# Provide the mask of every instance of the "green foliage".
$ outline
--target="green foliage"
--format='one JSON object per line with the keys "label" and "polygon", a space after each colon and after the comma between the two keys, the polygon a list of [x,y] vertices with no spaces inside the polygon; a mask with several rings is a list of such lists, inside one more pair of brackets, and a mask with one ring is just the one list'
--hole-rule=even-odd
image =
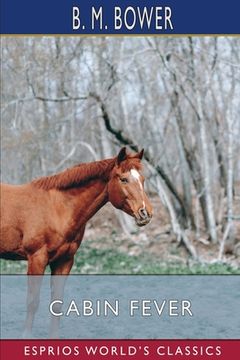
{"label": "green foliage", "polygon": [[184,265],[183,263],[169,262],[163,262],[149,254],[136,256],[129,256],[128,254],[112,249],[94,249],[84,244],[79,252],[75,260],[74,267],[72,271],[73,273],[92,274],[157,274],[232,274],[240,274],[240,269],[234,268],[227,264],[221,263],[208,264],[196,263],[189,265]]}
{"label": "green foliage", "polygon": [[[138,256],[131,256],[126,253],[113,249],[98,249],[91,247],[91,243],[89,241],[83,244],[75,257],[74,265],[71,273],[78,274],[156,274],[196,274],[240,274],[240,269],[234,268],[227,264],[222,263],[206,264],[198,263],[186,264],[174,262],[162,261],[150,254],[142,254]],[[26,262],[0,260],[1,274],[13,274],[26,273]]]}

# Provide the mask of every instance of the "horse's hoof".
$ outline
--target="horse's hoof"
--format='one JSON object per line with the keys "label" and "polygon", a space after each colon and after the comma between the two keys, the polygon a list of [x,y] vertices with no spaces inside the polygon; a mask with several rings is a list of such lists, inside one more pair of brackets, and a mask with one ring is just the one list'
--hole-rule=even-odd
{"label": "horse's hoof", "polygon": [[31,332],[32,331],[24,330],[21,335],[20,338],[23,339],[34,339],[34,337]]}
{"label": "horse's hoof", "polygon": [[59,333],[49,333],[49,334],[48,338],[51,339],[59,339],[60,338]]}

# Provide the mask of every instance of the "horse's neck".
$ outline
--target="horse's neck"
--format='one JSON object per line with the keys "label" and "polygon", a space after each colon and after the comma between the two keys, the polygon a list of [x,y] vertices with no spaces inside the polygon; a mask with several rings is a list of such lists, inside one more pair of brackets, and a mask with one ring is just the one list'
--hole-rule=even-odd
{"label": "horse's neck", "polygon": [[66,196],[71,197],[73,221],[80,227],[86,223],[103,205],[105,205],[108,200],[107,186],[107,182],[100,179],[95,179],[90,182],[87,186],[65,191]]}

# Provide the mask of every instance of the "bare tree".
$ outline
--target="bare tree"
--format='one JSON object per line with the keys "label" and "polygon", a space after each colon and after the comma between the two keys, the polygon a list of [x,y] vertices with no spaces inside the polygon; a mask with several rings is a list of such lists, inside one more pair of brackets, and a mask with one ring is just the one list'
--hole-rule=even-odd
{"label": "bare tree", "polygon": [[[239,138],[240,134],[240,40],[233,37],[207,37],[153,38],[149,37],[123,38],[100,37],[92,38],[32,37],[20,38],[2,38],[2,180],[15,183],[28,181],[34,177],[58,171],[82,161],[90,161],[113,155],[123,143],[136,152],[140,147],[145,149],[145,161],[149,169],[149,191],[162,199],[167,211],[174,236],[184,245],[192,256],[197,258],[196,247],[200,239],[209,239],[219,246],[219,259],[223,259],[226,246],[240,240],[236,202],[239,190],[240,148]],[[116,215],[129,237],[136,229],[124,216]]]}

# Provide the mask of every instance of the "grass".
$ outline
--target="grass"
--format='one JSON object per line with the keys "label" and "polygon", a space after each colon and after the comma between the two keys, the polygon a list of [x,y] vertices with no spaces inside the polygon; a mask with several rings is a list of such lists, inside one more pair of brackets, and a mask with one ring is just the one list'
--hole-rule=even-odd
{"label": "grass", "polygon": [[[148,254],[137,256],[131,256],[126,253],[121,252],[115,249],[96,249],[91,246],[91,242],[89,241],[82,245],[75,258],[74,265],[71,273],[78,274],[159,274],[207,274],[211,275],[216,274],[240,274],[240,269],[231,267],[230,265],[222,263],[209,264],[195,263],[188,265],[181,263],[162,261],[152,255]],[[1,260],[0,262],[1,274],[26,274],[26,262]]]}

